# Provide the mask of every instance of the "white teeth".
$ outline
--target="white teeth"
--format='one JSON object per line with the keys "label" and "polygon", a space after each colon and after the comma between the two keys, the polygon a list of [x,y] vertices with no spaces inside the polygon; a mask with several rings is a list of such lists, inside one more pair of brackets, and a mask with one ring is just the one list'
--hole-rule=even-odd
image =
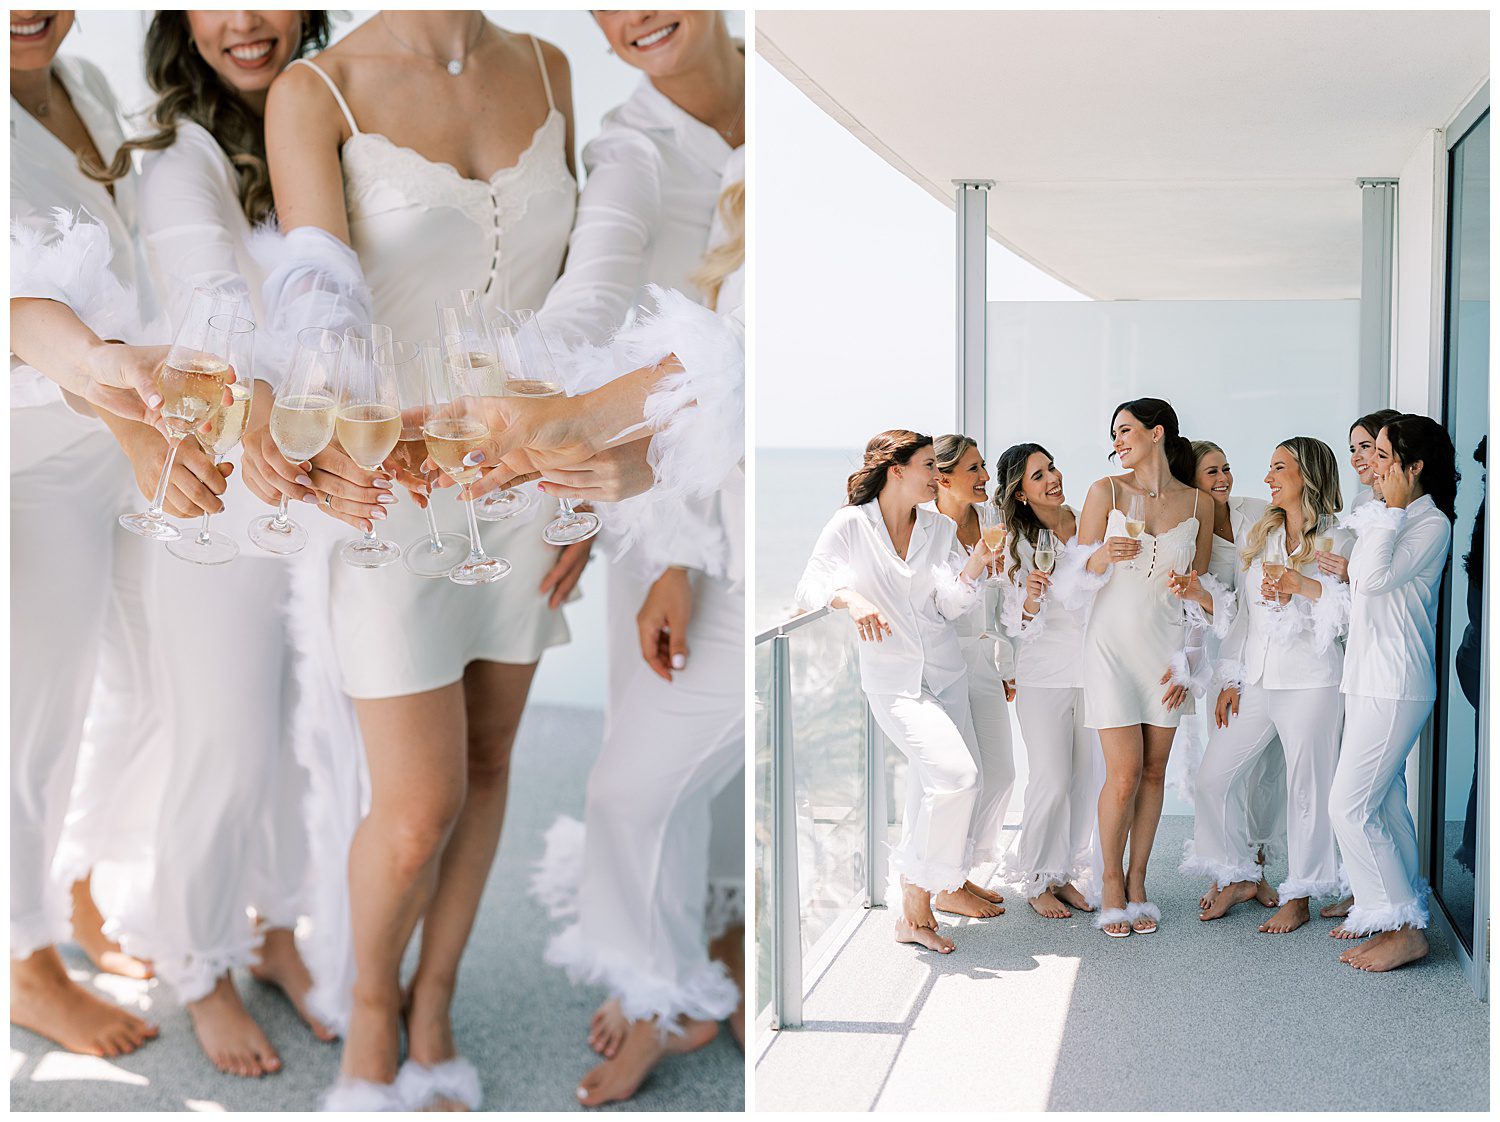
{"label": "white teeth", "polygon": [[632,45],[638,48],[645,48],[663,40],[677,28],[675,23],[662,28],[657,31],[633,41]]}
{"label": "white teeth", "polygon": [[249,44],[236,46],[228,49],[232,56],[243,61],[253,61],[264,57],[270,53],[273,45],[271,41],[264,41],[257,44]]}
{"label": "white teeth", "polygon": [[46,28],[48,21],[44,19],[34,23],[24,24],[11,23],[10,28],[12,35],[27,36],[39,34]]}

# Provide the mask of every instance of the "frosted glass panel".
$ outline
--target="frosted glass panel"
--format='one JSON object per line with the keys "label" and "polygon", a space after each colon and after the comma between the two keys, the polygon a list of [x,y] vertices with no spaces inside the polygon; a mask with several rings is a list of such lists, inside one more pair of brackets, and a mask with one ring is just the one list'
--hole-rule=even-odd
{"label": "frosted glass panel", "polygon": [[[1347,431],[1358,412],[1358,301],[1170,301],[1060,303],[990,303],[988,314],[988,408],[983,438],[985,455],[990,465],[1009,444],[1033,440],[1049,448],[1063,472],[1069,501],[1079,507],[1091,481],[1116,469],[1108,459],[1110,410],[1122,400],[1143,396],[1166,397],[1178,411],[1184,435],[1221,444],[1236,475],[1236,494],[1266,498],[1262,479],[1276,442],[1294,435],[1316,436],[1346,460]],[[1347,502],[1356,481],[1345,463],[1343,479]]]}

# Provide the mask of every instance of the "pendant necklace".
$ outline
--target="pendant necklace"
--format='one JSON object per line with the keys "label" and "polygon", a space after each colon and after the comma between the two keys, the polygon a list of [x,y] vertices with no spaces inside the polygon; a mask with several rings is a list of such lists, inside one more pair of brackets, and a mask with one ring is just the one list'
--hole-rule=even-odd
{"label": "pendant necklace", "polygon": [[[446,60],[445,67],[450,76],[458,77],[463,73],[468,55],[477,43],[485,22],[483,14],[479,14],[479,23],[474,35],[461,56]],[[411,53],[440,62],[445,62],[442,58],[416,49],[399,37],[390,26],[383,13],[381,17],[382,26],[398,44]]]}

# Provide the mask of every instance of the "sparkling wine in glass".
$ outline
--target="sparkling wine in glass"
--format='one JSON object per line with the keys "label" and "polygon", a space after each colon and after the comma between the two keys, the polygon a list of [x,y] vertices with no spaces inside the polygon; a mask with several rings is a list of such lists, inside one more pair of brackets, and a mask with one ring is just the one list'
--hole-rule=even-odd
{"label": "sparkling wine in glass", "polygon": [[[1003,545],[1005,532],[1002,513],[995,503],[987,501],[975,506],[980,526],[980,538],[997,558]],[[992,581],[998,578],[990,576],[985,579]]]}
{"label": "sparkling wine in glass", "polygon": [[[546,397],[563,395],[564,389],[545,335],[535,313],[527,308],[512,314],[521,364],[521,377],[508,382],[507,391],[512,396]],[[587,540],[599,532],[603,522],[596,513],[576,509],[573,499],[559,499],[560,512],[543,530],[543,540],[554,546],[565,546]]]}
{"label": "sparkling wine in glass", "polygon": [[[216,466],[240,443],[248,422],[253,403],[255,381],[252,375],[254,324],[244,317],[215,316],[209,326],[224,335],[227,359],[233,369],[245,374],[229,386],[230,402],[196,434],[197,440]],[[212,513],[204,512],[198,533],[190,539],[182,538],[167,542],[167,550],[175,556],[194,563],[208,565],[225,563],[234,559],[241,551],[231,536],[209,529]]]}
{"label": "sparkling wine in glass", "polygon": [[[429,457],[448,475],[467,490],[480,476],[479,468],[464,464],[465,457],[488,441],[489,431],[483,408],[483,395],[477,385],[470,357],[469,341],[460,333],[449,333],[442,338],[442,364],[429,376],[423,429]],[[483,549],[472,501],[465,494],[462,504],[468,517],[470,540],[468,557],[447,573],[449,580],[462,585],[486,584],[505,577],[513,568],[507,560],[489,557]]]}
{"label": "sparkling wine in glass", "polygon": [[[379,471],[397,446],[402,426],[402,416],[391,365],[399,361],[418,362],[419,354],[417,344],[392,340],[390,328],[375,323],[347,328],[339,360],[338,403],[334,433],[340,447],[356,465],[367,471]],[[400,561],[401,547],[379,538],[372,523],[361,537],[347,541],[340,547],[340,558],[354,567],[377,568]]]}
{"label": "sparkling wine in glass", "polygon": [[[1137,541],[1145,531],[1145,504],[1143,496],[1137,494],[1129,496],[1125,513],[1125,525],[1128,536]],[[1131,569],[1138,568],[1136,561],[1133,557],[1129,563]]]}
{"label": "sparkling wine in glass", "polygon": [[[337,411],[336,384],[337,360],[344,343],[341,334],[322,328],[307,328],[299,333],[293,357],[272,406],[269,426],[271,437],[281,454],[293,463],[301,463],[322,452],[332,439]],[[280,555],[294,554],[306,546],[307,532],[287,515],[288,497],[282,494],[276,515],[253,519],[248,531],[251,541],[265,551]]]}
{"label": "sparkling wine in glass", "polygon": [[[1287,557],[1284,540],[1277,538],[1267,539],[1262,564],[1266,578],[1274,582],[1279,582],[1287,570]],[[1274,599],[1274,610],[1280,611],[1284,602],[1279,591]]]}
{"label": "sparkling wine in glass", "polygon": [[235,377],[251,378],[250,371],[234,372],[228,358],[229,337],[224,320],[215,328],[213,321],[219,316],[235,317],[242,303],[239,296],[217,290],[200,288],[195,289],[173,343],[157,374],[157,388],[163,399],[159,409],[168,439],[168,453],[151,504],[145,512],[120,515],[119,524],[133,533],[162,542],[180,539],[181,531],[165,519],[164,505],[167,486],[181,441],[212,420],[223,410],[226,386]]}
{"label": "sparkling wine in glass", "polygon": [[[401,411],[401,430],[392,460],[402,471],[425,480],[430,487],[436,472],[422,470],[429,456],[424,427],[427,414],[427,379],[441,373],[443,359],[440,345],[424,341],[414,362],[398,362],[393,368]],[[444,578],[469,554],[469,540],[466,536],[439,531],[433,504],[430,500],[424,510],[427,523],[427,534],[407,545],[403,552],[403,562],[408,571],[420,577]]]}

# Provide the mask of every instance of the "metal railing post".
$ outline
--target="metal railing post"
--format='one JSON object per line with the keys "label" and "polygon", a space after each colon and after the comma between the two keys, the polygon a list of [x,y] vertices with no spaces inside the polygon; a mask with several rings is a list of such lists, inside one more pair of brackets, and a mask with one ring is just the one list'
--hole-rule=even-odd
{"label": "metal railing post", "polygon": [[865,799],[864,848],[866,908],[882,906],[884,901],[882,887],[884,879],[884,867],[882,843],[885,835],[884,746],[883,735],[867,703],[864,708],[865,774]]}
{"label": "metal railing post", "polygon": [[772,676],[770,696],[770,730],[772,745],[772,1022],[775,1028],[799,1027],[802,1022],[802,960],[791,696],[790,637],[779,633],[772,640]]}

